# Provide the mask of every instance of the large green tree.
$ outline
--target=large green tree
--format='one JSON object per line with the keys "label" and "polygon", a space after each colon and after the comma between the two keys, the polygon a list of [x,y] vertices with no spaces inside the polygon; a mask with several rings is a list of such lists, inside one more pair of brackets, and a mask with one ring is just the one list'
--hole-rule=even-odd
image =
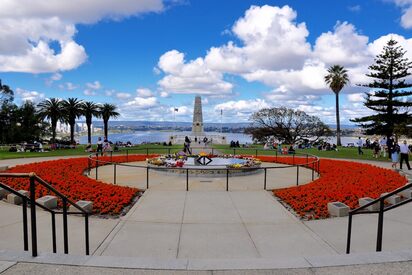
{"label": "large green tree", "polygon": [[104,134],[107,139],[108,137],[108,122],[110,118],[115,118],[119,116],[120,114],[116,111],[117,107],[113,104],[105,103],[100,108],[100,114],[103,120],[104,126]]}
{"label": "large green tree", "polygon": [[9,102],[13,101],[14,97],[14,93],[12,89],[7,85],[3,85],[1,79],[0,80],[0,101],[1,103],[5,102]]}
{"label": "large green tree", "polygon": [[342,66],[338,65],[334,65],[327,69],[328,73],[324,78],[326,83],[334,93],[335,95],[335,100],[336,120],[336,124],[337,146],[341,146],[341,134],[340,125],[339,102],[339,94],[340,92],[343,88],[349,81],[347,70]]}
{"label": "large green tree", "polygon": [[56,132],[57,122],[59,121],[63,121],[63,108],[62,101],[59,99],[54,98],[50,98],[43,101],[38,104],[39,112],[40,117],[43,119],[49,119],[51,124],[52,136],[52,142],[56,142]]}
{"label": "large green tree", "polygon": [[411,74],[408,70],[412,68],[412,63],[404,56],[405,52],[402,47],[397,45],[397,41],[390,39],[384,47],[382,52],[376,56],[374,64],[369,67],[370,72],[366,75],[374,80],[366,85],[360,85],[370,88],[370,91],[366,93],[366,100],[363,105],[375,112],[374,114],[351,120],[357,123],[363,128],[367,134],[378,134],[387,136],[388,138],[393,135],[396,125],[405,125],[411,117],[407,109],[412,106],[412,102],[407,97],[412,95],[412,91],[404,89],[412,88],[412,84],[406,83],[405,78]]}
{"label": "large green tree", "polygon": [[88,138],[88,143],[92,144],[91,143],[91,129],[92,121],[93,117],[100,117],[100,105],[89,101],[85,102],[84,102],[82,106],[82,111],[86,121]]}
{"label": "large green tree", "polygon": [[69,124],[70,128],[70,141],[72,145],[75,141],[74,140],[74,135],[76,119],[80,117],[83,113],[83,102],[80,100],[76,98],[69,98],[66,100],[62,101],[64,120]]}
{"label": "large green tree", "polygon": [[309,139],[312,140],[318,140],[321,136],[326,136],[330,134],[330,129],[318,117],[309,115],[302,111],[290,109],[283,107],[278,108],[264,108],[253,114],[250,119],[253,125],[244,132],[251,134],[253,138],[261,142],[264,142],[273,137],[282,142],[288,144],[292,144],[296,142]]}

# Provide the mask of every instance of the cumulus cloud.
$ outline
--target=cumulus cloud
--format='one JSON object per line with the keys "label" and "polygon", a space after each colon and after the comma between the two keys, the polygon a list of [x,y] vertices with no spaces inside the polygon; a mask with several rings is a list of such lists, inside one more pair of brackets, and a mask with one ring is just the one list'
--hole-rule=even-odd
{"label": "cumulus cloud", "polygon": [[98,81],[93,81],[95,82],[90,82],[85,84],[86,88],[84,91],[84,94],[88,96],[92,96],[97,95],[96,91],[100,90],[102,87],[101,83]]}
{"label": "cumulus cloud", "polygon": [[124,106],[133,107],[144,109],[146,109],[154,106],[158,104],[157,99],[156,97],[150,97],[146,98],[140,97],[135,97],[134,99],[124,104]]}
{"label": "cumulus cloud", "polygon": [[[81,23],[93,23],[106,18],[117,20],[126,17],[148,12],[159,12],[165,9],[161,0],[126,0],[122,1],[108,0],[103,1],[97,0],[84,1],[80,0],[67,1],[53,0],[6,0],[1,2],[0,17],[0,72],[17,72],[40,73],[64,71],[75,69],[87,60],[86,48],[76,42],[74,38],[77,31],[75,25]],[[60,46],[57,51],[50,46],[53,41]]]}
{"label": "cumulus cloud", "polygon": [[223,73],[209,69],[203,58],[198,58],[194,60],[187,62],[184,59],[184,54],[176,50],[172,50],[167,52],[160,57],[158,64],[159,69],[163,71],[166,75],[158,83],[162,90],[169,93],[186,94],[202,94],[206,95],[215,94],[230,94],[234,85],[228,82],[223,79]]}
{"label": "cumulus cloud", "polygon": [[347,98],[349,102],[358,103],[360,103],[364,101],[365,94],[363,93],[353,93],[355,94],[351,94],[347,95]]}
{"label": "cumulus cloud", "polygon": [[401,22],[401,26],[407,29],[412,28],[412,0],[390,0],[393,2],[402,9],[402,14],[400,22]]}
{"label": "cumulus cloud", "polygon": [[45,80],[47,81],[45,81],[47,86],[51,86],[53,82],[58,81],[62,79],[63,75],[59,73],[55,73],[50,76],[50,77]]}
{"label": "cumulus cloud", "polygon": [[136,88],[136,93],[138,97],[142,97],[144,98],[151,97],[153,96],[153,92],[149,89],[145,88],[138,88],[137,90]]}
{"label": "cumulus cloud", "polygon": [[65,82],[64,84],[60,84],[58,87],[63,90],[67,90],[70,91],[74,90],[78,88],[78,85],[73,84],[75,83],[69,82]]}
{"label": "cumulus cloud", "polygon": [[122,100],[126,100],[132,97],[132,95],[128,93],[126,93],[120,92],[116,94],[116,98]]}
{"label": "cumulus cloud", "polygon": [[18,88],[14,91],[16,91],[16,99],[22,101],[20,102],[30,101],[36,103],[37,103],[41,101],[45,98],[45,94],[37,91],[32,91],[19,88]]}

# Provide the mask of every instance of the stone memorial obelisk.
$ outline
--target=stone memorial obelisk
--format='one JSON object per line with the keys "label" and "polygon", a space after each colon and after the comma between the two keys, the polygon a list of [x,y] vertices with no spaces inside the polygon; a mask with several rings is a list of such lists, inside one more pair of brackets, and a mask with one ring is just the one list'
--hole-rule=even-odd
{"label": "stone memorial obelisk", "polygon": [[196,96],[195,98],[193,115],[192,132],[193,135],[195,136],[199,136],[204,135],[203,119],[202,110],[201,96]]}

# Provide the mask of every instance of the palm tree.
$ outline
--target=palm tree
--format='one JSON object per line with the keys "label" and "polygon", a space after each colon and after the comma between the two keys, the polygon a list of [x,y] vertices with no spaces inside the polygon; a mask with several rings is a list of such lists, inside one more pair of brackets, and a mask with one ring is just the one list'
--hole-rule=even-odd
{"label": "palm tree", "polygon": [[69,125],[70,127],[70,141],[72,145],[74,142],[74,135],[75,125],[76,119],[80,117],[82,114],[82,110],[83,102],[80,100],[76,98],[69,98],[66,100],[62,101],[63,110],[64,114],[64,118]]}
{"label": "palm tree", "polygon": [[38,104],[39,112],[40,117],[43,119],[48,118],[46,119],[50,119],[51,123],[52,135],[52,142],[55,142],[56,136],[56,130],[57,122],[63,120],[63,110],[62,101],[59,99],[54,98],[50,98],[43,101]]}
{"label": "palm tree", "polygon": [[104,134],[106,139],[108,136],[108,122],[111,117],[115,118],[119,116],[120,114],[117,112],[116,111],[117,107],[115,105],[106,103],[100,107],[100,114],[103,120],[104,126]]}
{"label": "palm tree", "polygon": [[343,66],[337,65],[333,65],[327,70],[328,74],[324,77],[326,83],[335,94],[336,102],[336,113],[337,135],[337,146],[341,146],[340,127],[339,104],[339,94],[343,87],[348,84],[349,80],[348,76],[347,71]]}
{"label": "palm tree", "polygon": [[0,102],[13,101],[14,97],[14,92],[10,88],[8,85],[3,85],[1,79],[0,80]]}
{"label": "palm tree", "polygon": [[100,105],[89,101],[88,102],[84,102],[82,107],[83,115],[85,116],[87,128],[88,139],[88,143],[92,144],[91,143],[91,132],[92,118],[95,117],[100,117]]}

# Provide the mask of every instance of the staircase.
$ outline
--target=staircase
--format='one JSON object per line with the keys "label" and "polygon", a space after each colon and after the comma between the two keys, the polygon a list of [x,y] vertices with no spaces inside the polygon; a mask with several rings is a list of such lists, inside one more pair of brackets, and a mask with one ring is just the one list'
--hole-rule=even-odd
{"label": "staircase", "polygon": [[[62,215],[63,221],[63,231],[64,251],[65,255],[69,253],[68,236],[68,215],[80,215],[84,217],[85,233],[85,254],[89,256],[89,216],[91,212],[91,203],[82,201],[75,203],[57,190],[34,173],[0,173],[0,179],[5,178],[20,178],[27,179],[30,184],[30,190],[21,190],[17,191],[4,183],[0,181],[0,199],[6,198],[7,202],[22,206],[23,232],[24,251],[29,251],[29,245],[28,222],[27,208],[31,209],[30,210],[31,240],[32,252],[33,257],[38,256],[37,229],[37,207],[51,214],[51,233],[53,253],[57,253],[56,236],[56,215]],[[36,200],[34,195],[38,186],[42,186],[56,196],[45,196]],[[62,210],[56,209],[58,200],[62,201]]]}

